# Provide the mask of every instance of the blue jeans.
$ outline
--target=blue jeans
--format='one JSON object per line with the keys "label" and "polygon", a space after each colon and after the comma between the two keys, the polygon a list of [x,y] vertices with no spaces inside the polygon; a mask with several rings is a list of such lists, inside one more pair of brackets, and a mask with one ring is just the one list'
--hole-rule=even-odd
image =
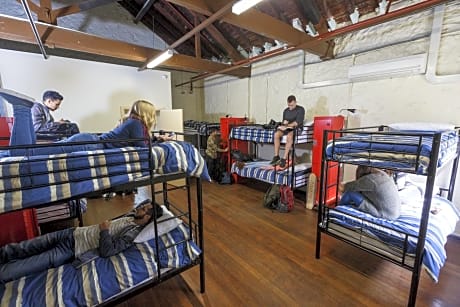
{"label": "blue jeans", "polygon": [[348,192],[344,192],[339,202],[339,205],[351,205],[357,207],[361,204],[364,199],[364,197],[361,193],[353,191],[346,191]]}
{"label": "blue jeans", "polygon": [[56,267],[73,260],[75,247],[74,238],[74,228],[70,228],[64,230],[50,233],[28,240],[17,243],[8,244],[0,248],[0,283],[5,283],[12,280],[51,268]]}
{"label": "blue jeans", "polygon": [[[33,127],[32,117],[30,108],[22,105],[13,104],[13,109],[14,121],[10,141],[10,146],[21,145],[32,145],[36,143],[36,136]],[[10,149],[10,156],[40,155],[44,155],[68,153],[79,151],[88,151],[92,150],[103,149],[104,145],[101,143],[96,144],[67,145],[63,146],[41,147],[22,149]],[[56,144],[60,143],[79,142],[98,141],[99,139],[97,135],[89,133],[78,133],[64,140],[54,143]]]}

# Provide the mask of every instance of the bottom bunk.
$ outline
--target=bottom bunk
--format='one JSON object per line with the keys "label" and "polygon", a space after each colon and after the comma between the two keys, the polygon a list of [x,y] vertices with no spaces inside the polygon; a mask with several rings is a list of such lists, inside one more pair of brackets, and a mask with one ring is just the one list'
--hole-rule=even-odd
{"label": "bottom bunk", "polygon": [[246,163],[236,162],[231,165],[231,172],[243,177],[256,179],[267,183],[288,185],[294,188],[301,187],[307,185],[309,175],[311,172],[311,163],[304,163],[296,164],[293,169],[291,165],[284,169],[276,168],[270,165],[270,161],[264,160],[254,162],[244,162]]}
{"label": "bottom bunk", "polygon": [[18,279],[0,285],[0,306],[91,306],[112,303],[144,287],[152,286],[193,266],[198,264],[202,261],[201,250],[194,242],[194,236],[185,221],[175,217],[163,205],[163,215],[157,222],[159,240],[155,240],[153,228],[148,225],[143,229],[150,231],[146,233],[141,232],[136,239],[136,243],[129,248],[118,254],[107,258],[97,257],[81,264],[69,263]]}
{"label": "bottom bunk", "polygon": [[[414,189],[404,189],[400,191],[402,203],[400,217],[394,221],[375,217],[346,205],[341,205],[334,208],[326,208],[326,212],[320,225],[322,231],[342,240],[385,258],[406,268],[413,270],[418,239],[421,213],[423,206],[423,200],[419,192],[415,192]],[[437,283],[440,271],[446,261],[446,252],[444,246],[447,241],[447,236],[453,233],[459,218],[459,213],[454,204],[446,199],[439,196],[434,196],[431,203],[431,207],[423,254],[423,265],[431,278]]]}

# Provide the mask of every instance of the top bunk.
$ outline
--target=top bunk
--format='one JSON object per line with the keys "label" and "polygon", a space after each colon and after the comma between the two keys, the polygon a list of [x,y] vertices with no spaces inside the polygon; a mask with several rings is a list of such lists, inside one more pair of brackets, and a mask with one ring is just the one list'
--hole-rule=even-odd
{"label": "top bunk", "polygon": [[189,120],[185,120],[184,123],[184,132],[189,133],[197,133],[202,136],[208,136],[211,129],[215,129],[220,130],[220,123],[212,123],[201,121]]}
{"label": "top bunk", "polygon": [[[144,148],[136,147],[126,147],[87,151],[81,151],[61,154],[30,156],[9,156],[5,154],[13,147],[4,147],[0,148],[4,156],[0,158],[0,213],[27,208],[43,206],[67,201],[115,190],[129,188],[191,176],[210,181],[205,162],[196,147],[189,143],[177,141],[167,141]],[[74,144],[70,143],[40,144],[31,145],[30,148],[37,147],[64,146]],[[15,147],[27,148],[25,145]]]}
{"label": "top bunk", "polygon": [[[277,128],[273,127],[267,127],[267,125],[253,124],[248,125],[241,125],[232,127],[230,134],[230,138],[233,139],[246,141],[250,141],[258,143],[268,143],[266,144],[274,143],[274,134]],[[296,144],[313,143],[313,123],[308,123],[302,127],[302,130],[296,134]],[[286,143],[286,136],[283,136],[281,143]]]}
{"label": "top bunk", "polygon": [[329,140],[323,154],[326,160],[374,167],[422,175],[428,175],[432,167],[440,167],[457,157],[459,150],[459,128],[449,127],[424,127],[400,126],[376,126],[333,131],[329,130],[324,132],[324,140]]}

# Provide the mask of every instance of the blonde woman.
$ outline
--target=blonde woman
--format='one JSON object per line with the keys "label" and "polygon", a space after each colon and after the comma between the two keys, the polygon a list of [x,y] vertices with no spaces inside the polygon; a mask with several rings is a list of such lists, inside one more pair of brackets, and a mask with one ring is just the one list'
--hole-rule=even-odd
{"label": "blonde woman", "polygon": [[[147,101],[143,100],[139,100],[134,102],[127,115],[119,126],[109,132],[98,135],[90,133],[79,133],[57,143],[61,144],[75,142],[94,142],[96,143],[76,144],[62,146],[42,147],[27,149],[14,149],[10,150],[10,155],[14,156],[35,155],[46,155],[111,148],[116,148],[129,146],[142,147],[147,147],[150,134],[150,130],[156,121],[155,109],[154,105]],[[30,145],[36,143],[36,137],[33,129],[31,109],[34,103],[34,99],[7,89],[0,89],[0,97],[2,97],[11,104],[13,108],[14,122],[10,140],[10,146],[21,145]],[[129,139],[139,139],[137,140],[129,141]]]}

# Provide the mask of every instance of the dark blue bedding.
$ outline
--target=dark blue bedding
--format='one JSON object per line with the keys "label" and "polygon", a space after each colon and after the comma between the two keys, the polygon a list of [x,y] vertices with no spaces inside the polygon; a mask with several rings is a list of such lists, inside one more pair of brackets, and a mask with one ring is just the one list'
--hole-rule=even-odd
{"label": "dark blue bedding", "polygon": [[[126,183],[148,178],[150,170],[149,157],[149,149],[143,148],[126,147],[121,148],[45,156],[19,157],[6,157],[0,159],[0,213],[13,210],[31,207],[73,197],[83,196],[87,193],[106,189]],[[157,174],[164,174],[176,172],[185,172],[190,176],[200,177],[206,180],[210,180],[205,161],[197,150],[192,144],[185,142],[165,142],[151,147],[152,161],[151,168]]]}
{"label": "dark blue bedding", "polygon": [[170,232],[160,237],[159,243],[160,257],[159,264],[155,262],[155,239],[142,243],[138,243],[119,254],[106,258],[97,258],[77,268],[68,264],[10,282],[4,285],[0,285],[0,306],[22,306],[26,307],[41,306],[93,306],[101,303],[121,293],[150,280],[157,278],[159,269],[164,270],[180,268],[190,264],[200,255],[201,251],[189,237],[189,229],[182,224]]}

